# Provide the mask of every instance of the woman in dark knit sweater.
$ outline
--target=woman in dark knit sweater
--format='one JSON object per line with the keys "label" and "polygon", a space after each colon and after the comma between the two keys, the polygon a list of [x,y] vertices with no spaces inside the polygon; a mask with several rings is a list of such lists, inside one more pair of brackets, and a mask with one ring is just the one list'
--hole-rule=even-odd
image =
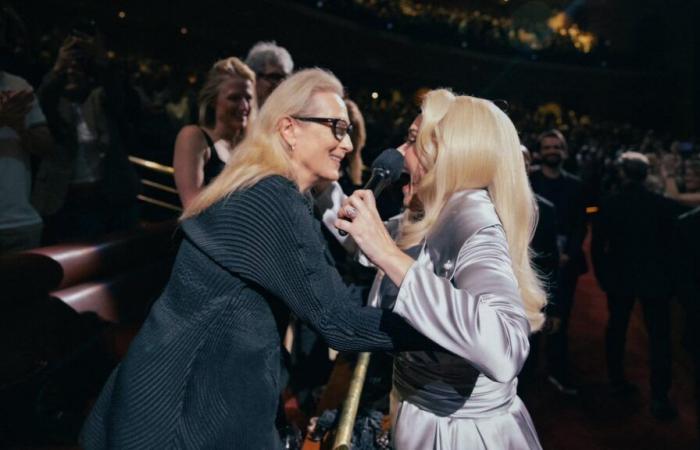
{"label": "woman in dark knit sweater", "polygon": [[345,286],[334,268],[306,193],[317,184],[337,180],[341,161],[351,149],[346,108],[342,100],[342,86],[334,76],[319,69],[302,70],[282,83],[269,97],[247,135],[220,176],[200,194],[184,212],[182,226],[185,235],[170,280],[122,362],[110,376],[83,429],[81,443],[87,449],[118,448],[199,448],[272,449],[281,447],[275,424],[279,395],[284,387],[281,381],[281,333],[285,330],[290,311],[317,330],[335,350],[369,351],[424,347],[427,341],[393,313],[363,306],[354,291]]}

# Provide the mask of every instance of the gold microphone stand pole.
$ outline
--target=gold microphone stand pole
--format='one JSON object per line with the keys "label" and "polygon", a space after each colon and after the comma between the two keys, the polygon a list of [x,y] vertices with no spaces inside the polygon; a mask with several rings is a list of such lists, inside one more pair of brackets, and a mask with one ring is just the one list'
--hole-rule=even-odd
{"label": "gold microphone stand pole", "polygon": [[351,446],[352,434],[362,391],[370,358],[370,353],[365,352],[358,355],[356,364],[350,384],[347,396],[343,405],[335,440],[333,446],[333,450],[350,450]]}

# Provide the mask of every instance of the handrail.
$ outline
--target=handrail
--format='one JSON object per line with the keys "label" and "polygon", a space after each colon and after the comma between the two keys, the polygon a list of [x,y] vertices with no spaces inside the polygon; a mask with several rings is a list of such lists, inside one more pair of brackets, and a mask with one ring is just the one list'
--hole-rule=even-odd
{"label": "handrail", "polygon": [[148,169],[154,171],[167,174],[174,174],[174,168],[170,166],[165,165],[152,161],[144,159],[131,155],[128,156],[129,161],[135,164]]}
{"label": "handrail", "polygon": [[142,179],[141,182],[143,184],[154,188],[163,191],[175,194],[178,194],[178,191],[176,189],[166,185],[149,180],[146,179]]}
{"label": "handrail", "polygon": [[139,194],[137,197],[139,200],[158,206],[174,211],[178,212],[182,212],[182,208],[157,199]]}
{"label": "handrail", "polygon": [[364,383],[370,358],[370,353],[365,352],[359,354],[350,384],[347,396],[343,406],[333,447],[333,450],[350,450],[352,438],[352,434]]}
{"label": "handrail", "polygon": [[[162,164],[131,155],[129,155],[128,158],[130,162],[151,171],[169,175],[174,175],[174,169],[173,167]],[[146,195],[138,194],[137,199],[144,202],[167,209],[178,212],[182,211],[181,207]],[[174,194],[178,194],[178,191],[173,187],[147,179],[141,179],[142,184],[161,191]]]}

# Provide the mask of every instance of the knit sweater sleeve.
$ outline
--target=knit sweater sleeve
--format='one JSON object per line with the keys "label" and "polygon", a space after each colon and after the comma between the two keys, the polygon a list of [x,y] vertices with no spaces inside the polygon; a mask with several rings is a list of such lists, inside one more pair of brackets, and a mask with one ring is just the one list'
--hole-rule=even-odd
{"label": "knit sweater sleeve", "polygon": [[221,201],[194,218],[186,220],[182,225],[187,237],[216,263],[233,274],[261,288],[265,293],[285,303],[297,317],[309,324],[324,337],[330,347],[342,351],[366,351],[420,349],[434,346],[398,316],[387,311],[361,306],[352,301],[353,291],[345,285],[331,262],[325,254],[310,206],[291,181],[279,176],[273,176],[262,180],[252,187]]}

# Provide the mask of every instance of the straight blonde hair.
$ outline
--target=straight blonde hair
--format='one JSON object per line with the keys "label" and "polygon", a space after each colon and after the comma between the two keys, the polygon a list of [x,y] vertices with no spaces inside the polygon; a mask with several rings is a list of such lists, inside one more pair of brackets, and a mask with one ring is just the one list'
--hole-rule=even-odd
{"label": "straight blonde hair", "polygon": [[[209,71],[203,86],[200,91],[198,97],[198,121],[199,125],[210,127],[214,127],[216,122],[215,113],[215,105],[220,90],[221,84],[231,77],[237,77],[253,82],[253,91],[255,91],[256,76],[254,72],[243,62],[238,58],[234,57],[230,57],[215,62]],[[253,96],[249,121],[253,121],[257,112],[257,105],[254,96]]]}
{"label": "straight blonde hair", "polygon": [[315,94],[328,92],[343,96],[343,87],[339,80],[331,73],[322,69],[314,68],[299,71],[281,83],[266,100],[257,117],[250,125],[242,142],[232,151],[230,159],[222,172],[199,194],[182,214],[181,220],[198,214],[213,204],[237,191],[250,187],[267,176],[278,174],[294,181],[294,175],[291,168],[291,159],[287,143],[283,140],[279,129],[281,120],[286,117],[307,115],[312,113],[315,105],[312,100]]}
{"label": "straight blonde hair", "polygon": [[[529,246],[537,221],[536,201],[530,187],[516,129],[508,116],[490,101],[468,96],[456,96],[445,88],[428,92],[422,104],[422,121],[416,143],[416,155],[425,172],[415,189],[419,207],[405,215],[399,245],[403,249],[419,244],[425,237],[453,193],[466,189],[487,188],[506,235],[513,270],[517,280],[527,316],[533,331],[538,330],[544,322],[543,308],[546,303],[546,295],[531,263]],[[413,202],[411,208],[416,208]]]}
{"label": "straight blonde hair", "polygon": [[347,109],[350,122],[353,126],[353,130],[350,134],[351,141],[353,145],[353,149],[346,157],[348,164],[348,171],[349,177],[352,183],[357,186],[362,185],[362,175],[365,168],[361,155],[362,151],[366,144],[366,128],[364,118],[357,104],[353,101],[349,99],[344,99]]}

